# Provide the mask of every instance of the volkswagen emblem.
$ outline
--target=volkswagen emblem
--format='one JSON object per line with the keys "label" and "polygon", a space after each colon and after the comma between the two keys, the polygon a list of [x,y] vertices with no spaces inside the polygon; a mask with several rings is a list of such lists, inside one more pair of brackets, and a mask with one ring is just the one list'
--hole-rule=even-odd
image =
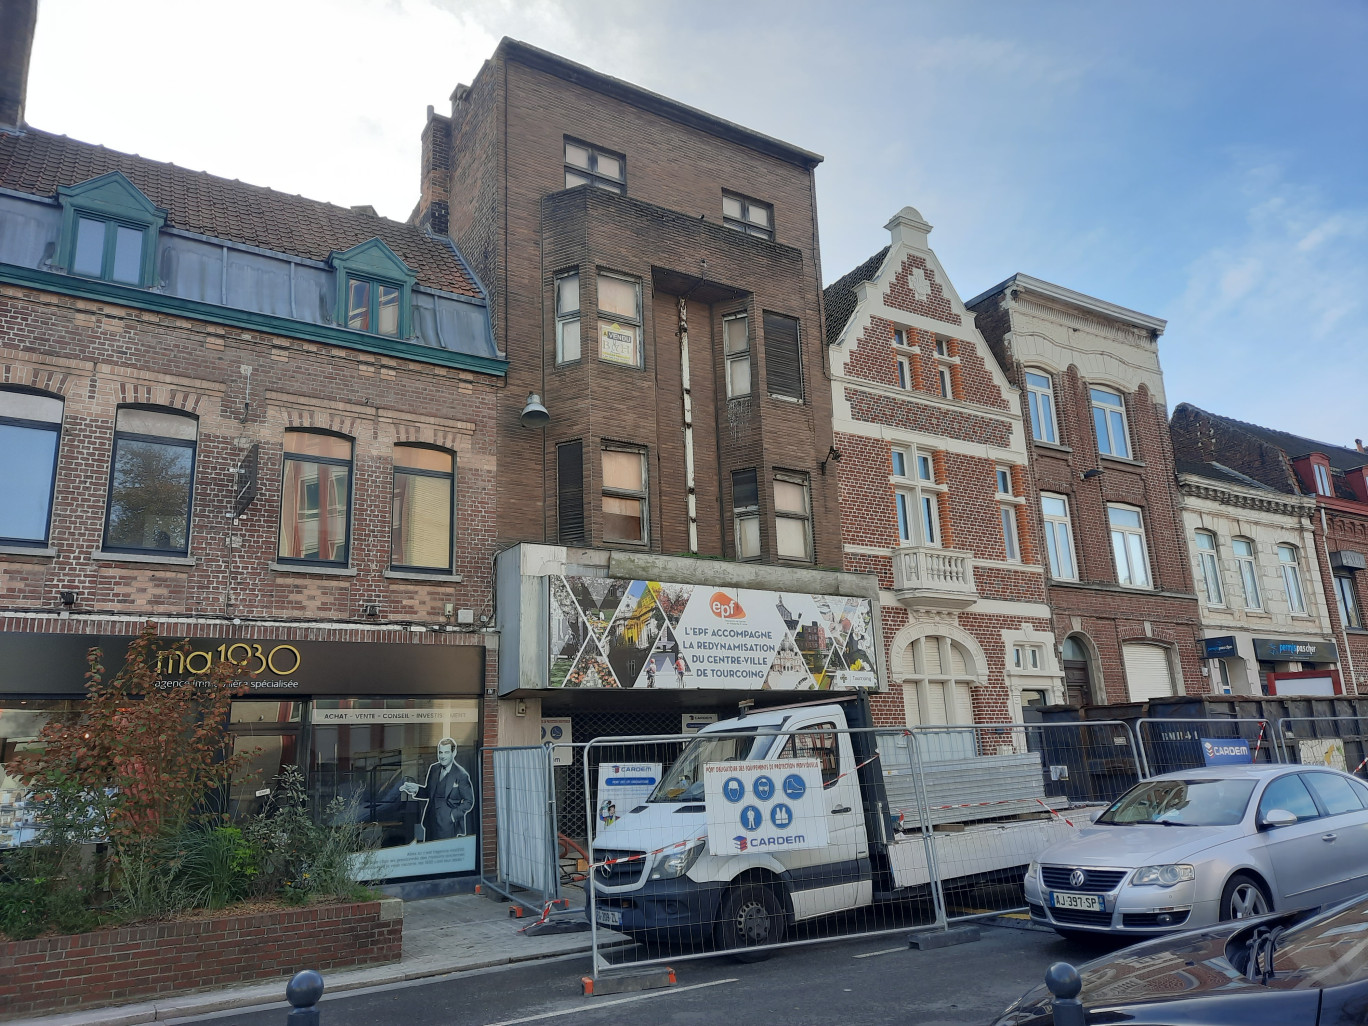
{"label": "volkswagen emblem", "polygon": [[1071,873],[1069,879],[1071,887],[1080,888],[1086,883],[1087,878],[1085,872],[1081,869],[1076,868]]}

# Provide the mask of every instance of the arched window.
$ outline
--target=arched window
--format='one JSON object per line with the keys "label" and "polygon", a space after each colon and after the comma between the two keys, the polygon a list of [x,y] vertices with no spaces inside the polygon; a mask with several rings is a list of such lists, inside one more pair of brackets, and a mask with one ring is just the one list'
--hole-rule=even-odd
{"label": "arched window", "polygon": [[188,554],[197,438],[197,419],[176,410],[128,406],[117,410],[104,544],[104,550],[175,556]]}
{"label": "arched window", "polygon": [[1232,551],[1235,557],[1242,585],[1245,607],[1251,609],[1262,609],[1262,601],[1258,581],[1258,573],[1255,544],[1250,538],[1233,538],[1232,543]]}
{"label": "arched window", "polygon": [[[910,726],[929,726],[941,724],[967,724],[975,721],[971,688],[978,683],[979,674],[972,653],[956,640],[946,636],[928,635],[912,639],[905,665],[912,672],[903,674],[904,698],[907,721]],[[971,757],[976,754],[973,731],[938,731],[923,735],[922,758],[933,759]]]}
{"label": "arched window", "polygon": [[1200,530],[1195,533],[1195,543],[1199,560],[1202,581],[1208,606],[1224,606],[1225,603],[1218,558],[1218,546],[1216,537],[1212,532]]}
{"label": "arched window", "polygon": [[58,447],[64,403],[59,397],[14,390],[0,390],[0,479],[5,485],[0,491],[0,544],[41,547],[48,543]]}
{"label": "arched window", "polygon": [[349,558],[349,520],[351,495],[352,441],[345,437],[308,431],[287,431],[284,437],[283,472],[279,557],[281,561],[346,565]]}

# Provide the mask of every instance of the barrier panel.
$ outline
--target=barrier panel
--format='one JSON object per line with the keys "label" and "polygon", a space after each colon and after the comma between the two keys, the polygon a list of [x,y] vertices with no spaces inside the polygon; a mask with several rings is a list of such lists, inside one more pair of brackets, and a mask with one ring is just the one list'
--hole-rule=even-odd
{"label": "barrier panel", "polygon": [[1368,718],[1354,715],[1286,717],[1278,720],[1277,731],[1286,761],[1308,765],[1322,765],[1360,775],[1368,768]]}
{"label": "barrier panel", "polygon": [[1270,720],[1250,718],[1162,718],[1144,717],[1136,721],[1142,767],[1147,777],[1179,770],[1198,768],[1209,764],[1210,754],[1206,752],[1203,741],[1240,740],[1246,741],[1254,762],[1285,762],[1276,728]]}
{"label": "barrier panel", "polygon": [[[495,808],[495,877],[482,876],[481,883],[520,905],[544,909],[560,897],[560,876],[556,837],[556,801],[551,762],[552,752],[545,746],[487,748],[488,760],[481,759],[482,776],[486,762],[491,767]],[[482,854],[481,867],[486,864]]]}

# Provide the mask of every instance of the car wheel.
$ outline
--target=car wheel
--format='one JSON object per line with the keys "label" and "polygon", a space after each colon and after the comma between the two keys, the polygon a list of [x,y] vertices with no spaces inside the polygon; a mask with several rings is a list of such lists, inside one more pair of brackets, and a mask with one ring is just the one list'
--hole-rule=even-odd
{"label": "car wheel", "polygon": [[770,952],[746,952],[747,948],[780,943],[786,932],[785,912],[782,904],[771,888],[757,884],[741,884],[728,890],[722,903],[720,917],[714,932],[718,947],[730,951],[741,961],[758,961],[768,957]]}
{"label": "car wheel", "polygon": [[1252,877],[1242,874],[1237,874],[1228,881],[1223,891],[1220,906],[1220,920],[1225,921],[1241,919],[1264,915],[1273,910],[1273,904],[1265,887]]}

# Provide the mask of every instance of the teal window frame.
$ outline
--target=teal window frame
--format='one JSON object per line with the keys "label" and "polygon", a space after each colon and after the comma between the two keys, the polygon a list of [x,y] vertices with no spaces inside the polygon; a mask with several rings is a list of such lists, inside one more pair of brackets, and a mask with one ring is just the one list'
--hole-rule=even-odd
{"label": "teal window frame", "polygon": [[[156,206],[123,174],[116,170],[75,186],[60,186],[56,192],[63,212],[56,264],[68,273],[130,287],[149,288],[155,283],[158,232],[166,222],[166,211]],[[100,274],[77,273],[73,268],[76,254],[78,229],[81,219],[97,220],[106,226]],[[117,230],[120,227],[141,231],[142,237],[137,279],[133,281],[116,280],[113,276]]]}
{"label": "teal window frame", "polygon": [[[416,274],[377,236],[346,251],[331,253],[328,262],[336,273],[337,286],[334,322],[338,327],[372,336],[404,340],[412,337],[412,288],[416,281]],[[348,327],[350,286],[353,281],[366,282],[369,286],[369,329],[352,329]],[[378,332],[379,290],[381,286],[398,289],[399,302],[397,331],[394,335]]]}

